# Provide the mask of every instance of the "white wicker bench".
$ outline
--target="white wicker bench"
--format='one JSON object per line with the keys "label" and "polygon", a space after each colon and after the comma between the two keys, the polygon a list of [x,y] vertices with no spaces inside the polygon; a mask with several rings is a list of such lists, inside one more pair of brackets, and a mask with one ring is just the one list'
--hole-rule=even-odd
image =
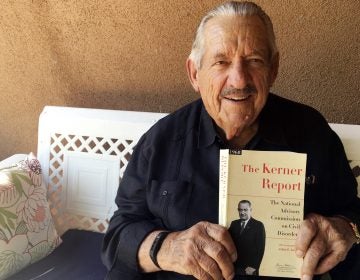
{"label": "white wicker bench", "polygon": [[[102,232],[106,231],[108,221],[116,207],[114,201],[119,182],[130,158],[134,147],[141,135],[166,114],[158,113],[92,109],[46,106],[41,114],[39,122],[38,149],[38,158],[42,166],[45,179],[48,185],[48,192],[50,204],[57,229],[61,234],[72,228]],[[360,179],[360,125],[330,124],[332,128],[340,137],[344,145],[349,161],[359,181]]]}
{"label": "white wicker bench", "polygon": [[[103,234],[107,228],[109,219],[112,215],[115,208],[114,200],[120,179],[131,156],[134,147],[141,135],[166,114],[77,108],[46,106],[40,116],[39,122],[38,145],[37,156],[41,164],[43,175],[47,188],[50,210],[58,233],[62,236],[63,242],[55,251],[43,259],[10,277],[11,280],[39,279],[48,280],[76,279],[81,280],[92,280],[103,279],[105,275],[105,268],[100,261],[100,251]],[[15,155],[0,163],[0,166],[7,166],[12,163],[17,163],[27,155]]]}
{"label": "white wicker bench", "polygon": [[[40,116],[39,123],[38,146],[38,158],[42,166],[45,179],[48,185],[48,192],[50,205],[57,229],[61,234],[71,228],[102,232],[106,231],[109,217],[111,217],[115,208],[114,200],[119,182],[130,158],[134,147],[138,140],[153,124],[166,115],[162,113],[93,109],[46,106]],[[329,124],[340,137],[344,145],[349,161],[359,181],[360,179],[360,125],[336,124]]]}

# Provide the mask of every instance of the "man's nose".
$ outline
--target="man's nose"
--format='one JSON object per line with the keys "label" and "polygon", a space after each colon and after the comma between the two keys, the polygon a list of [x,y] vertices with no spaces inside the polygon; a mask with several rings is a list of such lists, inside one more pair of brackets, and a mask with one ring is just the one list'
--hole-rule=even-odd
{"label": "man's nose", "polygon": [[229,70],[228,81],[230,87],[241,89],[246,87],[248,85],[249,79],[249,73],[248,73],[246,65],[244,61],[238,61],[240,62],[233,63]]}

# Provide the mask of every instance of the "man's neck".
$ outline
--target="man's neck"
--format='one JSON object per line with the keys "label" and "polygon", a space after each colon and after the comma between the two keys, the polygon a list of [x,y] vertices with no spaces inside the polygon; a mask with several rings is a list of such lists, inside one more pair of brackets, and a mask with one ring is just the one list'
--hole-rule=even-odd
{"label": "man's neck", "polygon": [[251,126],[243,130],[239,135],[235,135],[232,139],[227,139],[225,133],[222,129],[217,126],[216,127],[218,132],[223,140],[223,141],[229,149],[243,149],[250,141],[256,134],[258,130],[258,123],[256,123]]}

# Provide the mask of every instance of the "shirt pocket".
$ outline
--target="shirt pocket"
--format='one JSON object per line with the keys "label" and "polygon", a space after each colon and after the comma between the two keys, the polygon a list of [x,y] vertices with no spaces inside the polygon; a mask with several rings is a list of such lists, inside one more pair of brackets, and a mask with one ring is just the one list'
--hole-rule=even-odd
{"label": "shirt pocket", "polygon": [[312,212],[324,215],[330,215],[331,205],[331,192],[328,191],[331,190],[331,186],[334,182],[323,176],[320,176],[321,173],[316,168],[307,167],[307,171],[305,179],[305,186],[304,209],[304,216]]}
{"label": "shirt pocket", "polygon": [[155,217],[160,218],[165,228],[171,230],[182,230],[186,228],[187,223],[186,219],[190,201],[191,192],[193,187],[191,183],[184,181],[165,181],[161,182],[153,180],[149,189],[148,188],[147,200],[148,206],[150,210]]}

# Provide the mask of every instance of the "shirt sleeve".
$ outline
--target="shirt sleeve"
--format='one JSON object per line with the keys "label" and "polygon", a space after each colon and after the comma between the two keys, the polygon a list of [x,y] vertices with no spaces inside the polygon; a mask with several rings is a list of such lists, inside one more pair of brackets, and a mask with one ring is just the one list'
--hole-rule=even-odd
{"label": "shirt sleeve", "polygon": [[329,174],[333,174],[333,182],[336,187],[332,195],[332,202],[334,214],[341,215],[346,217],[355,223],[360,227],[360,199],[357,192],[357,182],[355,177],[350,167],[349,162],[347,158],[341,141],[334,131],[331,143],[331,155],[332,161],[331,169]]}
{"label": "shirt sleeve", "polygon": [[161,228],[161,222],[151,214],[147,206],[146,197],[146,184],[149,171],[148,161],[144,154],[144,147],[146,140],[146,135],[141,138],[136,147],[122,179],[120,183],[115,201],[119,209],[114,214],[109,223],[109,226],[104,238],[102,252],[102,260],[109,270],[115,268],[124,270],[120,266],[125,266],[129,270],[140,272],[138,264],[137,255],[140,246],[142,242],[148,234],[156,229]]}

